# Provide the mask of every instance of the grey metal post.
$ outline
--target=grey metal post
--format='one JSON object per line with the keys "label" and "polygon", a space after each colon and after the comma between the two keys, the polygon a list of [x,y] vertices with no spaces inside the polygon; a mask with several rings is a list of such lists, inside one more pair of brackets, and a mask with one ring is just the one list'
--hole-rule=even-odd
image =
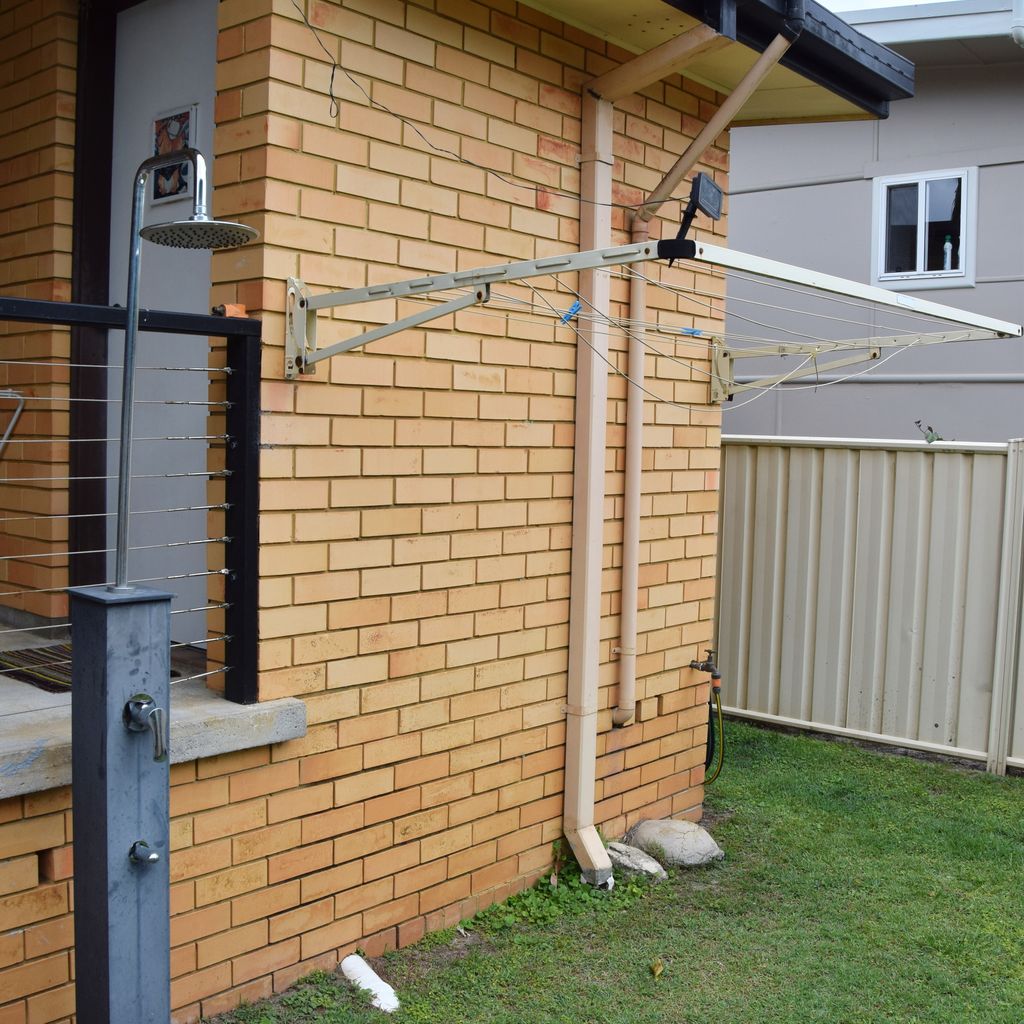
{"label": "grey metal post", "polygon": [[75,872],[76,1003],[78,1024],[167,1024],[170,1018],[169,951],[169,768],[167,746],[170,685],[170,594],[146,588],[120,591],[100,586],[71,590],[72,652],[72,748]]}
{"label": "grey metal post", "polygon": [[998,775],[1006,775],[1007,759],[1010,752],[1014,702],[1024,679],[1024,662],[1021,657],[1021,644],[1024,637],[1024,439],[1011,439],[1007,445],[1003,526],[996,624],[995,651],[987,753],[987,770]]}

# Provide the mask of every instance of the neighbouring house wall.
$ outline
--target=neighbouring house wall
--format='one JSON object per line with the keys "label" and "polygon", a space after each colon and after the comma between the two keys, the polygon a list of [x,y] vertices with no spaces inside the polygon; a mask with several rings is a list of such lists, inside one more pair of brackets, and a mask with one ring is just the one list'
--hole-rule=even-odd
{"label": "neighbouring house wall", "polygon": [[[918,68],[916,97],[893,104],[888,121],[741,129],[733,133],[732,247],[869,283],[871,272],[873,176],[978,166],[977,273],[976,286],[912,291],[908,294],[1017,323],[1024,322],[1024,207],[1019,200],[1024,183],[1024,125],[1017,110],[1024,90],[1024,62],[989,67]],[[944,438],[968,441],[1002,441],[1022,435],[1021,399],[1024,394],[1024,351],[1016,339],[936,346],[900,354],[876,372],[920,375],[922,383],[871,383],[873,372],[854,382],[818,390],[775,391],[747,407],[724,410],[723,429],[728,433],[742,433],[922,439],[914,420],[933,425]],[[804,316],[761,315],[734,299],[729,309],[801,331],[836,337],[857,337],[857,326],[836,327]],[[929,374],[1014,375],[1015,381],[977,383],[927,383]],[[790,296],[737,283],[751,298],[786,305]],[[907,330],[905,321],[879,311],[877,322],[895,324],[892,331]],[[851,310],[833,306],[825,312],[848,317]],[[795,300],[797,310],[808,309],[807,301]],[[734,329],[749,333],[751,328],[737,322]]]}
{"label": "neighbouring house wall", "polygon": [[[70,299],[72,206],[77,4],[71,0],[28,0],[4,5],[0,13],[0,289],[4,294],[31,298],[65,300]],[[18,625],[66,616],[66,598],[58,589],[68,584],[66,555],[22,560],[10,556],[43,554],[67,550],[67,519],[44,520],[39,516],[67,514],[68,432],[68,368],[70,333],[65,329],[0,322],[4,356],[0,366],[0,389],[11,388],[30,398],[0,464],[0,516],[8,520],[0,534],[0,621]],[[0,433],[5,429],[16,403],[0,398]],[[3,484],[3,479],[39,479],[38,483]],[[18,443],[28,439],[42,439],[45,443]],[[33,366],[17,365],[32,359]]]}
{"label": "neighbouring house wall", "polygon": [[[276,0],[223,0],[218,44],[214,212],[259,226],[260,243],[214,256],[211,302],[242,302],[264,319],[260,596],[261,699],[295,695],[306,702],[310,730],[304,739],[172,767],[172,998],[176,1021],[185,1023],[275,991],[360,945],[371,952],[407,944],[527,885],[548,866],[562,823],[576,336],[550,318],[479,309],[336,359],[297,383],[282,380],[285,277],[298,274],[316,291],[577,250],[578,201],[517,189],[480,170],[430,152],[407,126],[369,105],[338,72],[339,118],[328,112],[329,63],[290,5]],[[667,327],[648,360],[645,434],[637,724],[612,732],[609,712],[616,699],[625,386],[610,375],[596,820],[610,838],[644,816],[700,816],[708,682],[685,667],[712,638],[719,412],[707,404],[707,351],[677,328],[717,326],[706,306],[651,287],[649,319]],[[376,99],[419,126],[432,141],[519,180],[578,193],[579,84],[629,56],[512,1],[312,2],[307,6],[326,43]],[[12,968],[0,977],[0,1024],[63,1020],[69,1015],[69,790],[0,802],[0,874],[13,892],[0,906],[0,929],[26,929],[4,949]],[[714,111],[716,95],[677,76],[617,105],[615,202],[637,203]],[[645,273],[722,296],[722,278],[647,264]],[[727,188],[727,138],[723,135],[703,165]],[[371,327],[419,307],[384,305],[363,313]],[[355,333],[356,325],[324,317],[321,343]],[[671,204],[652,235],[676,234],[679,204]],[[541,278],[534,284],[561,309],[574,298]],[[626,282],[614,281],[613,313],[625,314]],[[625,339],[612,333],[612,359],[625,371]],[[615,242],[626,242],[624,214],[615,210]]]}

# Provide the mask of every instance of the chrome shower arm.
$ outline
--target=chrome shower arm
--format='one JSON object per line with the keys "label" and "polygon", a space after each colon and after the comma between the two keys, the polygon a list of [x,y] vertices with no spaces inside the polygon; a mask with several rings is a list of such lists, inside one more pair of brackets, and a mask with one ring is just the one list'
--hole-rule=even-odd
{"label": "chrome shower arm", "polygon": [[191,163],[194,174],[194,216],[206,218],[207,214],[207,175],[205,158],[197,149],[186,147],[173,153],[156,155],[142,162],[135,174],[135,190],[142,190],[151,172],[187,161]]}

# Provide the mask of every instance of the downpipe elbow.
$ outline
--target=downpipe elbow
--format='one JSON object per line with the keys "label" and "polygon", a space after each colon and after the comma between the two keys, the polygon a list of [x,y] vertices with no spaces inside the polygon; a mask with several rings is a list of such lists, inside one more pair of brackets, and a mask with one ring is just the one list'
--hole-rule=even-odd
{"label": "downpipe elbow", "polygon": [[780,34],[792,43],[802,34],[805,26],[806,7],[805,0],[787,0],[783,25]]}
{"label": "downpipe elbow", "polygon": [[630,724],[634,720],[635,712],[633,708],[621,707],[616,707],[612,713],[612,723],[614,727],[620,728]]}

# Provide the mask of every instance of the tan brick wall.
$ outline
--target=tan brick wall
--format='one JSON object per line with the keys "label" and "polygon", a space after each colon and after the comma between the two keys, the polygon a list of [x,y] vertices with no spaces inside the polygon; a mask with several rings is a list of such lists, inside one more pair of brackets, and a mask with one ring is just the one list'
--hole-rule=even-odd
{"label": "tan brick wall", "polygon": [[[73,159],[77,4],[71,0],[28,0],[0,4],[0,294],[51,300],[70,300],[72,163]],[[67,585],[67,559],[47,557],[24,560],[10,557],[67,550],[67,521],[33,518],[67,513],[67,482],[42,478],[67,476],[68,404],[69,371],[62,365],[70,357],[68,331],[0,322],[4,361],[0,363],[0,389],[13,388],[29,398],[12,440],[3,454],[3,479],[40,480],[36,483],[0,484],[0,575],[0,605],[49,619],[66,615],[66,597],[51,590]],[[15,403],[0,399],[0,431],[6,428]]]}
{"label": "tan brick wall", "polygon": [[[299,275],[316,291],[575,250],[580,242],[577,200],[529,192],[428,150],[411,128],[369,105],[340,73],[338,123],[328,113],[329,63],[288,2],[222,0],[220,31],[214,204],[218,215],[245,217],[264,233],[260,245],[215,255],[212,302],[243,302],[265,321],[260,587],[261,697],[298,696],[308,704],[309,733],[299,741],[174,767],[172,774],[172,1002],[182,1023],[280,989],[316,966],[329,967],[358,943],[371,951],[406,944],[526,885],[548,865],[562,813],[576,337],[549,317],[476,309],[333,360],[297,383],[282,380],[285,277]],[[609,380],[597,819],[610,837],[644,816],[700,814],[706,684],[684,667],[711,635],[719,417],[707,404],[707,353],[671,329],[715,326],[702,294],[690,299],[652,288],[649,318],[665,326],[647,363],[647,388],[668,401],[698,406],[693,412],[651,400],[646,409],[637,725],[612,731],[609,710],[616,698],[625,389],[621,376]],[[447,149],[533,184],[578,193],[579,85],[627,56],[515,2],[309,0],[310,19],[367,91]],[[0,879],[61,937],[32,945],[0,902],[0,928],[16,930],[0,982],[0,1023],[65,1019],[70,938],[66,902],[66,876],[39,884],[42,864],[66,872],[66,792],[0,804]],[[677,77],[620,102],[616,115],[615,202],[639,202],[714,109],[715,95]],[[675,285],[721,294],[722,280],[647,264],[645,271]],[[371,326],[421,308],[416,303],[384,303],[356,312]],[[354,334],[360,323],[322,318],[322,343]],[[706,167],[726,185],[725,137]],[[535,286],[560,309],[574,298],[540,279]],[[625,314],[626,282],[614,281],[614,312]],[[612,336],[613,362],[625,370],[625,339]],[[652,234],[675,233],[677,204]],[[616,210],[616,241],[626,241],[624,213]]]}

